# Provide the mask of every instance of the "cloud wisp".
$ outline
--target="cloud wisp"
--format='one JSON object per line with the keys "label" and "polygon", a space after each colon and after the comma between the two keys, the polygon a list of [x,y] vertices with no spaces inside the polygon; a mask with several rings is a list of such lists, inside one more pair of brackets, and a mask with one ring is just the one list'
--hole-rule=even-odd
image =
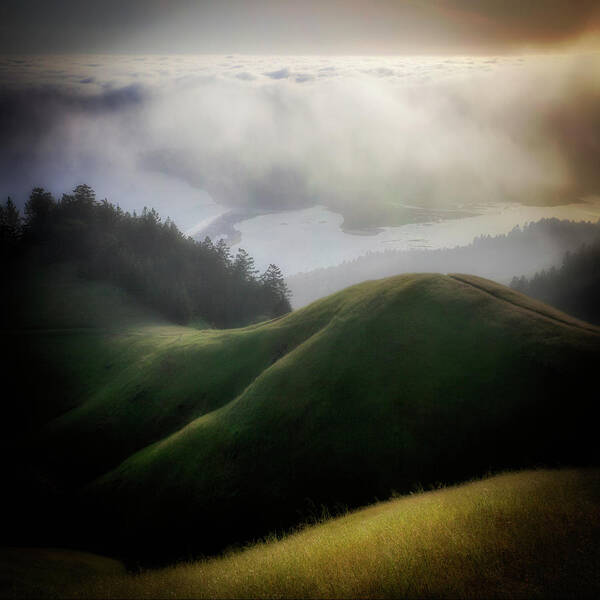
{"label": "cloud wisp", "polygon": [[[6,142],[0,149],[2,192],[19,194],[26,184],[68,185],[72,181],[90,180],[103,193],[103,182],[128,180],[147,190],[158,177],[178,184],[180,195],[171,195],[159,208],[175,215],[178,205],[187,203],[183,189],[205,192],[224,209],[248,210],[254,213],[302,208],[319,204],[342,214],[349,229],[399,224],[419,218],[419,210],[471,211],[478,206],[510,201],[528,204],[561,204],[600,192],[598,165],[600,129],[600,54],[578,56],[410,58],[394,57],[207,57],[181,56],[22,58],[10,57],[0,61],[0,134]],[[128,199],[124,192],[117,200],[127,208],[141,200],[139,192]]]}

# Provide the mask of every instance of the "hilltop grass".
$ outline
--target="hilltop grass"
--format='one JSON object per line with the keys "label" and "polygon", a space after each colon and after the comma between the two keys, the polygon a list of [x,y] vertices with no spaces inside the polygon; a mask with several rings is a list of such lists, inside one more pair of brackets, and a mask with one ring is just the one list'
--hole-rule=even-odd
{"label": "hilltop grass", "polygon": [[[300,343],[290,344],[283,356],[258,373],[237,396],[128,458],[86,490],[98,509],[127,524],[121,543],[141,551],[157,536],[180,557],[219,550],[233,542],[255,537],[266,531],[290,527],[313,509],[311,504],[361,506],[394,490],[407,491],[417,482],[458,481],[496,469],[595,461],[589,417],[590,399],[579,391],[592,379],[600,344],[599,331],[514,294],[510,298],[498,297],[503,287],[488,283],[486,291],[453,278],[436,275],[409,275],[361,284],[322,300],[279,321],[229,333],[229,344],[241,336],[253,356],[260,356],[260,338],[280,329],[285,340],[296,325],[302,333]],[[188,531],[202,532],[200,539],[189,538]],[[238,356],[236,366],[249,360]]]}
{"label": "hilltop grass", "polygon": [[[48,540],[72,530],[66,542],[148,564],[161,564],[222,550],[229,545],[295,526],[319,505],[357,507],[389,495],[392,488],[406,493],[418,480],[427,485],[437,481],[456,482],[493,470],[541,465],[594,464],[598,458],[591,398],[582,392],[593,383],[600,347],[599,330],[485,280],[465,282],[466,278],[425,274],[401,276],[354,286],[282,318],[234,330],[201,330],[158,323],[130,326],[125,322],[112,330],[41,332],[28,338],[28,343],[43,350],[53,371],[62,373],[71,406],[20,445],[43,475],[65,487],[47,512],[62,515]],[[27,519],[53,523],[37,507],[38,492],[15,484],[17,508],[30,497]]]}
{"label": "hilltop grass", "polygon": [[[597,597],[600,591],[600,470],[542,470],[505,474],[472,483],[394,499],[304,529],[280,539],[272,539],[214,559],[128,575],[108,571],[80,579],[67,566],[50,578],[47,572],[33,564],[29,570],[30,586],[47,597],[140,598],[446,598]],[[15,596],[28,595],[31,589],[23,586]]]}

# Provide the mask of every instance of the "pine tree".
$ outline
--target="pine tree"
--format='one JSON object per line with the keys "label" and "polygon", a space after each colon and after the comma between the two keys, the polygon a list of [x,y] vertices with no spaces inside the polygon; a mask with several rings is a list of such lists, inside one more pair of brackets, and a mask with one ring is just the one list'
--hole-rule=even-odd
{"label": "pine tree", "polygon": [[271,263],[266,271],[262,274],[260,280],[272,312],[276,317],[291,311],[291,308],[289,300],[291,295],[283,276],[279,267]]}
{"label": "pine tree", "polygon": [[233,265],[233,270],[236,275],[241,281],[248,282],[254,281],[257,273],[255,268],[254,259],[249,255],[245,249],[240,248],[237,253]]}
{"label": "pine tree", "polygon": [[51,193],[46,191],[40,187],[36,187],[32,191],[28,200],[25,205],[25,224],[28,230],[34,231],[45,226],[48,222],[52,211],[56,208],[56,203]]}
{"label": "pine tree", "polygon": [[11,198],[9,196],[4,207],[0,206],[0,225],[2,240],[6,240],[7,243],[15,243],[21,235],[21,228],[22,226],[20,214]]}
{"label": "pine tree", "polygon": [[94,205],[96,202],[96,196],[95,192],[89,185],[85,184],[80,184],[75,187],[73,191],[73,196],[77,202],[87,205]]}
{"label": "pine tree", "polygon": [[223,238],[221,238],[214,247],[218,255],[225,265],[230,266],[231,264],[231,251],[229,247]]}

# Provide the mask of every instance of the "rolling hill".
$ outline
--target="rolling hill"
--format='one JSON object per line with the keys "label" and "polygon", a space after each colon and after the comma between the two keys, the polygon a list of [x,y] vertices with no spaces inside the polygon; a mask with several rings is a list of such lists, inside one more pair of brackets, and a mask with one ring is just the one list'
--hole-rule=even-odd
{"label": "rolling hill", "polygon": [[12,449],[9,461],[16,465],[13,508],[28,518],[15,521],[15,536],[21,535],[26,521],[33,536],[46,526],[45,538],[151,565],[213,552],[277,531],[284,531],[320,513],[324,505],[333,513],[423,485],[461,481],[497,469],[597,463],[596,429],[593,420],[595,371],[600,352],[600,330],[502,286],[476,277],[423,274],[402,276],[356,285],[279,319],[235,330],[200,330],[157,322],[141,326],[139,320],[85,330],[38,331],[29,335],[28,346],[37,348],[65,382],[65,405]]}
{"label": "rolling hill", "polygon": [[[499,468],[594,462],[598,458],[590,415],[595,400],[581,391],[593,383],[600,342],[597,329],[491,282],[468,276],[410,275],[361,284],[324,299],[283,318],[243,329],[216,331],[157,325],[63,335],[53,346],[56,359],[73,366],[95,358],[82,372],[95,373],[93,380],[82,386],[75,406],[46,425],[30,444],[44,475],[83,496],[74,503],[96,518],[79,532],[82,544],[96,539],[101,549],[119,548],[128,557],[154,553],[158,545],[164,560],[219,550],[228,545],[293,526],[321,509],[360,505],[422,483],[456,481]],[[68,350],[70,361],[59,356]]]}
{"label": "rolling hill", "polygon": [[559,470],[541,470],[504,474],[452,488],[433,490],[378,503],[361,510],[310,526],[283,538],[266,540],[248,548],[205,561],[128,574],[118,562],[88,554],[54,550],[0,549],[0,597],[140,598],[349,598],[434,598],[597,597],[600,592],[600,474],[597,469]]}

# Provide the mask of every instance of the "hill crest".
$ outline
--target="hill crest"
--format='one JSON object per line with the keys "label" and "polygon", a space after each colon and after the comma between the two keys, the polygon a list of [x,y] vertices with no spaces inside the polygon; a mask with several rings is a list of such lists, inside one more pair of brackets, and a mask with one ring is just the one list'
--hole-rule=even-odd
{"label": "hill crest", "polygon": [[[255,356],[260,340],[269,339],[265,363],[230,400],[138,451],[92,484],[88,491],[105,505],[117,503],[131,526],[129,543],[144,536],[144,523],[159,524],[165,511],[171,513],[169,532],[161,528],[161,536],[176,539],[190,523],[208,533],[204,540],[203,551],[211,551],[235,535],[249,538],[290,525],[307,510],[306,497],[314,504],[358,506],[396,490],[407,491],[419,481],[457,481],[484,473],[491,469],[578,463],[596,458],[589,421],[580,415],[591,414],[593,401],[581,391],[591,384],[600,349],[598,330],[491,282],[457,275],[415,274],[358,284],[277,320],[244,329],[213,333],[222,340],[246,339]],[[152,500],[140,507],[138,498],[152,495]],[[565,410],[564,398],[570,397],[569,410]]]}

